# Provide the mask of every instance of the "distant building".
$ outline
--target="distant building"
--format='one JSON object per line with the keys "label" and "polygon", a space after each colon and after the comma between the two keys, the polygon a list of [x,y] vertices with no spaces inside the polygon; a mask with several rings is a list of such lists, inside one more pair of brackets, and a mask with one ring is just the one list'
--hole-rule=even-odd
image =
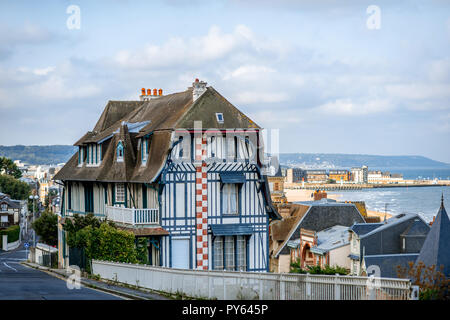
{"label": "distant building", "polygon": [[395,183],[403,180],[403,175],[401,174],[392,174],[389,172],[384,172],[377,170],[373,171],[369,171],[368,174],[368,183],[375,184]]}
{"label": "distant building", "polygon": [[358,183],[368,183],[368,168],[367,166],[363,166],[359,168],[357,167],[351,168],[351,175],[352,173],[353,182]]}
{"label": "distant building", "polygon": [[307,180],[306,179],[306,171],[300,168],[288,168],[287,170],[286,168],[285,182],[288,183],[297,183],[302,182],[303,179]]}
{"label": "distant building", "polygon": [[0,229],[10,227],[10,226],[19,224],[24,204],[26,204],[26,201],[15,200],[11,199],[7,194],[0,193]]}
{"label": "distant building", "polygon": [[329,170],[328,178],[337,182],[343,181],[344,182],[349,182],[351,179],[351,175],[349,171],[347,170]]}
{"label": "distant building", "polygon": [[315,169],[317,170],[306,170],[307,181],[311,183],[323,183],[327,181],[328,180],[328,176],[326,170],[319,170]]}
{"label": "distant building", "polygon": [[268,181],[271,197],[272,203],[277,204],[282,204],[288,202],[286,196],[284,192],[284,178],[282,174],[281,168],[276,157],[270,157],[270,169],[267,175]]}

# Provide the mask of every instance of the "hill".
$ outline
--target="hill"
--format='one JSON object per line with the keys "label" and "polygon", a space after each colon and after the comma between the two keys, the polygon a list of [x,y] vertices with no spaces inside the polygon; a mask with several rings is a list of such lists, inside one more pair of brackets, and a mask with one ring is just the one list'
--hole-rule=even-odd
{"label": "hill", "polygon": [[14,146],[0,146],[0,156],[7,157],[13,160],[20,160],[25,163],[38,165],[49,164],[53,164],[64,163],[68,161],[72,155],[76,152],[77,148],[75,146],[65,145],[28,146],[20,145],[16,145]]}
{"label": "hill", "polygon": [[[348,168],[366,165],[370,168],[435,168],[450,169],[450,164],[437,161],[421,156],[389,156],[369,155],[347,154],[304,153],[280,153],[280,164],[283,166],[309,168]],[[65,145],[27,146],[21,145],[14,146],[0,146],[0,156],[4,156],[16,160],[20,160],[29,164],[54,164],[67,162],[70,158],[77,150],[76,146]]]}
{"label": "hill", "polygon": [[365,165],[371,168],[441,168],[450,169],[450,164],[437,161],[421,156],[390,156],[370,155],[348,154],[335,154],[313,153],[282,153],[280,156],[280,164],[283,166],[309,168],[345,168],[358,167]]}

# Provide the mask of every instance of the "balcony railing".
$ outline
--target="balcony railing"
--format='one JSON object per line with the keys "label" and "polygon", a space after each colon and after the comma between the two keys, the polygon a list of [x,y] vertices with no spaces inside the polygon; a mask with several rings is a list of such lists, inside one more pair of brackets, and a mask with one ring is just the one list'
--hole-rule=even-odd
{"label": "balcony railing", "polygon": [[159,225],[159,209],[157,208],[146,209],[126,208],[121,207],[105,206],[106,218],[115,222],[124,224],[137,225]]}

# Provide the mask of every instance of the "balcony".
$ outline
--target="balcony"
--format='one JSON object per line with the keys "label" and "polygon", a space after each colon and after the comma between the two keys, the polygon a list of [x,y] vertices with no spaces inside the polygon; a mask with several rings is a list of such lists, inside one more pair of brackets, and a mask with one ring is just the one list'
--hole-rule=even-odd
{"label": "balcony", "polygon": [[132,225],[159,225],[159,209],[155,208],[147,209],[125,208],[121,207],[105,206],[105,211],[107,219],[117,223]]}

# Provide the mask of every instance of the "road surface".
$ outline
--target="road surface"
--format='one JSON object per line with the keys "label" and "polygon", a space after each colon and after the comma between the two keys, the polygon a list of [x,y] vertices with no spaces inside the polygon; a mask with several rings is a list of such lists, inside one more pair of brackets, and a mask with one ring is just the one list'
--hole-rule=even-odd
{"label": "road surface", "polygon": [[122,298],[113,295],[82,286],[80,289],[68,289],[65,281],[41,271],[20,264],[20,262],[26,260],[26,252],[23,244],[16,250],[9,252],[0,251],[0,300],[112,300],[118,300]]}

